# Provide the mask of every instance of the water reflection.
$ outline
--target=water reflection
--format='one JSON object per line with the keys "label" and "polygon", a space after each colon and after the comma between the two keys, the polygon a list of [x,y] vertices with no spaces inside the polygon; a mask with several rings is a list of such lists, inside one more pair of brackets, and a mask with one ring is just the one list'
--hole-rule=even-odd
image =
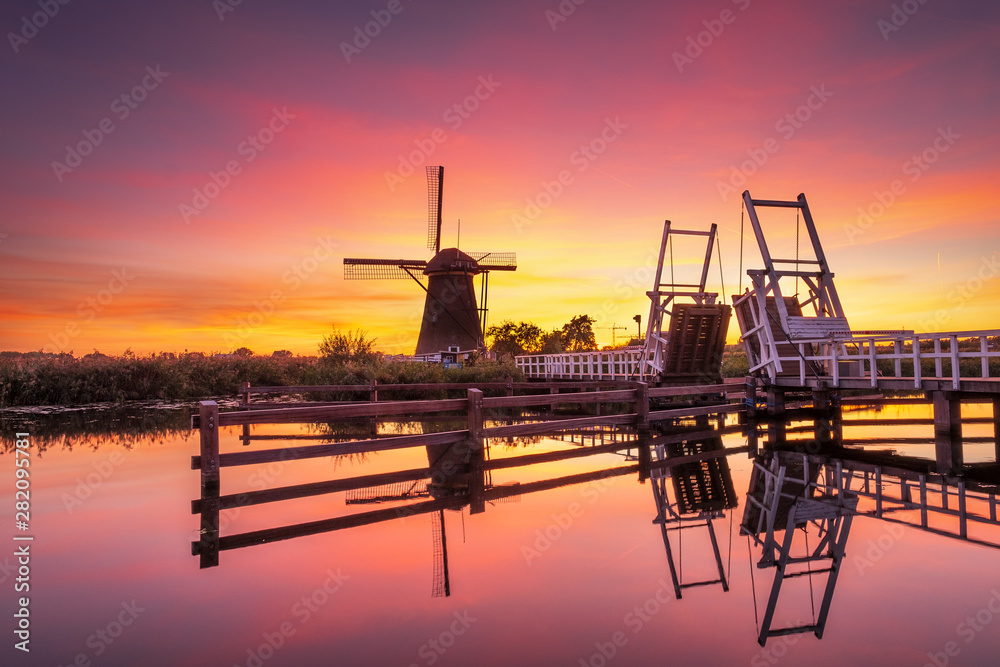
{"label": "water reflection", "polygon": [[[418,649],[466,611],[479,620],[437,664],[600,664],[611,641],[618,652],[614,664],[664,664],[710,664],[767,664],[787,651],[780,664],[867,664],[875,644],[890,664],[922,664],[956,640],[963,664],[991,664],[1000,636],[986,630],[967,645],[955,626],[992,600],[1000,535],[996,517],[996,467],[988,409],[966,410],[964,465],[958,474],[936,472],[933,427],[922,405],[833,413],[791,407],[780,425],[687,420],[642,434],[625,427],[584,427],[512,440],[489,438],[480,471],[464,442],[225,468],[219,498],[201,497],[189,460],[199,442],[186,414],[135,416],[76,412],[62,434],[53,414],[23,429],[7,422],[7,433],[26,430],[48,437],[44,454],[32,460],[32,518],[37,520],[40,558],[32,621],[49,634],[34,658],[46,664],[71,664],[81,652],[97,663],[86,641],[133,599],[148,610],[102,657],[114,664],[247,664],[247,651],[290,619],[296,630],[269,664],[353,664],[427,664]],[[253,426],[249,445],[242,444],[240,426],[222,429],[224,454],[331,443],[344,449],[364,440],[385,445],[394,437],[447,433],[467,426],[463,418],[409,422],[403,418],[356,423]],[[210,543],[186,505],[193,498],[199,515],[206,500],[224,505],[216,532],[222,566],[199,571],[185,542]],[[288,610],[341,569],[351,580],[305,623]],[[770,535],[761,519],[769,478],[780,499]],[[221,617],[239,618],[239,622],[211,624],[185,613],[210,601]],[[149,437],[127,445],[126,424],[144,424]],[[493,414],[487,426],[546,417]],[[807,501],[822,503],[825,514],[802,522]],[[12,457],[0,458],[0,477],[13,478]],[[831,551],[844,550],[831,588]],[[796,505],[792,531],[781,504]],[[783,551],[790,554],[783,575],[774,588]],[[769,425],[785,437],[776,443],[767,436]],[[783,628],[809,633],[777,638]],[[743,443],[757,435],[756,452]],[[509,636],[529,637],[511,646]]]}
{"label": "water reflection", "polygon": [[[756,568],[775,571],[758,629],[758,642],[763,646],[769,637],[811,632],[819,639],[823,636],[854,517],[866,516],[897,525],[905,525],[946,537],[1000,550],[1000,533],[990,529],[988,540],[969,535],[970,525],[998,527],[996,494],[1000,486],[1000,469],[996,460],[964,463],[956,470],[953,458],[944,474],[933,455],[941,453],[940,440],[933,437],[844,437],[844,430],[865,426],[893,427],[934,425],[931,418],[844,419],[837,401],[792,410],[784,416],[748,424],[748,438],[752,441],[765,432],[764,447],[755,458],[740,530],[761,551]],[[786,580],[804,578],[808,581],[811,622],[776,628],[771,625]],[[969,437],[948,443],[947,450],[960,452],[966,443],[995,443],[992,437]],[[918,456],[898,453],[893,447],[903,444],[928,445],[928,455]],[[976,418],[965,421],[993,423],[993,419]],[[820,594],[814,594],[814,579],[819,579]],[[860,560],[859,571],[864,572],[865,561]]]}
{"label": "water reflection", "polygon": [[[720,583],[723,591],[729,591],[728,579],[721,556],[714,521],[725,518],[726,510],[730,510],[738,505],[728,461],[721,456],[706,458],[705,454],[725,454],[721,436],[695,437],[687,441],[653,445],[652,459],[657,465],[653,469],[651,486],[657,514],[654,520],[660,527],[675,597],[681,599],[683,589]],[[707,533],[718,576],[714,578],[685,581],[683,575],[683,531],[695,531],[700,529]],[[677,547],[672,546],[671,534],[676,535]]]}
{"label": "water reflection", "polygon": [[[969,525],[996,527],[997,463],[970,463],[957,475],[934,473],[934,460],[893,451],[900,438],[844,438],[844,431],[869,422],[845,419],[836,401],[792,409],[781,419],[762,419],[741,425],[709,422],[706,417],[658,423],[653,432],[639,432],[631,426],[603,426],[553,431],[549,440],[567,445],[547,452],[519,453],[542,439],[504,439],[477,450],[466,438],[446,438],[464,425],[460,420],[426,420],[386,433],[376,425],[314,425],[311,438],[344,442],[367,434],[368,443],[403,433],[432,433],[447,439],[425,446],[427,466],[218,497],[206,496],[192,504],[193,511],[202,513],[203,532],[191,548],[203,567],[217,566],[219,552],[426,514],[430,515],[432,560],[431,591],[436,598],[452,595],[445,511],[477,515],[503,501],[515,501],[527,495],[619,476],[635,475],[639,482],[649,480],[674,597],[681,599],[685,589],[718,585],[723,592],[730,590],[733,512],[740,504],[727,457],[748,452],[754,458],[738,531],[756,551],[751,568],[757,638],[762,647],[772,637],[803,633],[823,638],[855,517],[861,515],[999,549],[996,530],[989,539],[969,535]],[[384,508],[250,532],[219,536],[218,510],[315,495],[344,492],[346,506],[388,505]],[[798,623],[776,624],[776,611],[787,587],[805,588],[792,598],[808,597],[808,608],[798,610]],[[602,463],[596,470],[569,475],[537,475],[548,464],[597,456]],[[493,485],[492,473],[499,470],[521,470],[535,478],[531,482]],[[725,448],[723,435],[742,431],[749,445]],[[243,446],[278,435],[255,436],[244,431]],[[725,557],[718,533],[728,534]],[[615,465],[606,465],[608,453],[618,456]],[[507,416],[497,423],[513,423],[515,417]],[[757,573],[762,573],[758,600]]]}

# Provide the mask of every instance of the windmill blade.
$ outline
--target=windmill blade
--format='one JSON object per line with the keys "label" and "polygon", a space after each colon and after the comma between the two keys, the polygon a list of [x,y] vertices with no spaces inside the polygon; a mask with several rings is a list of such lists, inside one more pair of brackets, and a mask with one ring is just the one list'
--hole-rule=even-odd
{"label": "windmill blade", "polygon": [[364,279],[405,279],[413,277],[422,273],[427,264],[425,260],[383,259],[344,258],[344,278],[349,280]]}
{"label": "windmill blade", "polygon": [[513,271],[517,269],[516,253],[512,252],[465,252],[477,261],[478,266],[483,270],[496,270]]}
{"label": "windmill blade", "polygon": [[436,253],[440,251],[440,236],[442,216],[442,210],[444,170],[444,166],[427,166],[426,170],[428,185],[428,238],[427,247]]}
{"label": "windmill blade", "polygon": [[448,569],[447,547],[443,509],[432,515],[433,568],[432,577],[432,597],[450,597],[450,579]]}

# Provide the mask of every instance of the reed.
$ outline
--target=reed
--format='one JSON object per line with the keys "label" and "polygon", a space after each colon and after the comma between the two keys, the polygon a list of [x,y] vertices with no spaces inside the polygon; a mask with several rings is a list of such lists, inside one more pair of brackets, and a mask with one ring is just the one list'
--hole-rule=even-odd
{"label": "reed", "polygon": [[0,352],[0,407],[43,405],[74,405],[109,402],[120,403],[139,400],[171,400],[188,401],[221,396],[234,397],[244,381],[256,386],[347,384],[367,384],[373,379],[382,384],[405,384],[431,382],[482,382],[501,381],[507,377],[521,378],[513,364],[480,360],[461,369],[445,369],[438,365],[384,360],[381,356],[360,360],[330,360],[325,358],[284,354],[261,356],[249,354],[219,356],[196,353],[183,354],[163,353],[141,356],[128,352],[118,357],[96,353],[80,357],[67,354]]}

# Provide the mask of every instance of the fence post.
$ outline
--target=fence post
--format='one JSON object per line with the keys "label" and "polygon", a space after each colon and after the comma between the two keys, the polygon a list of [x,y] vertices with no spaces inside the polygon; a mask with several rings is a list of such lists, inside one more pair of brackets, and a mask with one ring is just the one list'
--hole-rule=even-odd
{"label": "fence post", "polygon": [[993,411],[993,423],[995,447],[995,461],[1000,462],[1000,396],[994,395],[992,399]]}
{"label": "fence post", "polygon": [[370,388],[369,392],[370,396],[369,398],[371,403],[378,402],[377,380],[373,378],[370,382]]}
{"label": "fence post", "polygon": [[938,473],[947,474],[956,474],[964,466],[963,453],[961,411],[961,397],[948,392],[934,391],[932,397],[935,439],[936,468]]}
{"label": "fence post", "polygon": [[644,382],[637,382],[635,389],[635,400],[636,426],[640,432],[648,432],[650,428],[649,411],[649,403],[648,384]]}
{"label": "fence post", "polygon": [[202,401],[199,405],[199,420],[201,463],[201,491],[202,501],[201,524],[201,538],[197,546],[197,551],[200,556],[200,567],[205,568],[219,565],[219,515],[220,475],[218,417],[220,412],[216,401]]}
{"label": "fence post", "polygon": [[199,405],[199,421],[201,460],[201,487],[204,496],[206,491],[218,494],[220,485],[219,458],[219,444],[218,421],[219,411],[218,404],[214,401],[201,401]]}
{"label": "fence post", "polygon": [[468,444],[470,452],[469,486],[470,502],[470,514],[485,512],[485,473],[484,466],[485,456],[483,414],[483,390],[469,388],[467,392],[468,402]]}
{"label": "fence post", "polygon": [[[240,391],[240,407],[244,410],[249,410],[250,385],[250,381],[245,381],[242,385]],[[242,428],[242,435],[241,439],[243,446],[249,446],[250,442],[250,424],[244,424]]]}

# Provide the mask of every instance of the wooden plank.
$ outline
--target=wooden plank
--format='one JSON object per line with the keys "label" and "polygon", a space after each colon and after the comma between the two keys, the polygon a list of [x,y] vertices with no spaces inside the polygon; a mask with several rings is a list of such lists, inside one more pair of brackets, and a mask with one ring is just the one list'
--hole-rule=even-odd
{"label": "wooden plank", "polygon": [[[431,477],[432,472],[428,467],[387,473],[380,473],[355,477],[260,490],[222,496],[217,499],[220,510],[250,506],[274,502],[378,486],[400,482],[424,480]],[[204,499],[192,500],[192,515],[201,512],[206,503]]]}
{"label": "wooden plank", "polygon": [[240,412],[227,412],[219,414],[219,426],[225,426],[249,424],[318,422],[360,417],[376,417],[392,415],[424,413],[431,412],[464,411],[467,406],[466,399],[444,399],[440,400],[405,401],[374,403],[365,403],[341,406],[280,408],[264,410]]}
{"label": "wooden plank", "polygon": [[650,388],[648,392],[650,397],[662,397],[685,396],[708,394],[715,394],[725,392],[736,392],[743,393],[742,382],[738,386],[732,383],[697,385],[678,387],[662,387]]}
{"label": "wooden plank", "polygon": [[493,501],[516,495],[524,495],[537,492],[621,476],[639,473],[639,464],[626,466],[571,475],[545,480],[523,483],[511,486],[497,486],[486,490],[486,501]]}
{"label": "wooden plank", "polygon": [[483,404],[485,408],[500,408],[568,404],[577,403],[630,402],[634,401],[634,389],[623,390],[532,395],[512,397],[503,397],[483,398]]}
{"label": "wooden plank", "polygon": [[[383,451],[403,448],[455,443],[467,439],[468,431],[462,430],[428,434],[420,434],[368,440],[255,451],[245,451],[220,454],[219,461],[221,466],[234,466],[293,460],[367,452]],[[201,457],[192,457],[192,469],[198,469],[201,465]]]}
{"label": "wooden plank", "polygon": [[[361,526],[446,509],[458,509],[465,505],[462,498],[446,498],[396,507],[269,529],[260,530],[223,537],[219,542],[219,550],[228,550]],[[638,472],[639,465],[622,467],[509,486],[492,487],[486,491],[486,501],[492,501],[516,495],[521,495],[630,474]]]}
{"label": "wooden plank", "polygon": [[722,405],[683,408],[675,409],[655,411],[649,413],[649,417],[650,421],[655,421],[667,419],[688,417],[745,411],[747,407],[743,404],[724,404]]}
{"label": "wooden plank", "polygon": [[524,455],[487,461],[484,465],[484,469],[490,471],[548,463],[585,457],[607,453],[612,453],[631,448],[637,445],[637,441],[608,443],[603,445],[587,446],[572,449]]}
{"label": "wooden plank", "polygon": [[587,426],[625,424],[634,424],[636,418],[635,414],[619,415],[566,419],[549,420],[537,423],[490,427],[484,429],[485,436],[489,438],[507,437],[531,435],[544,435],[556,431]]}
{"label": "wooden plank", "polygon": [[464,503],[461,498],[447,498],[438,500],[433,500],[397,507],[358,513],[350,515],[274,528],[254,531],[223,537],[219,540],[219,551],[229,550],[311,535],[357,527],[445,509],[460,509]]}

